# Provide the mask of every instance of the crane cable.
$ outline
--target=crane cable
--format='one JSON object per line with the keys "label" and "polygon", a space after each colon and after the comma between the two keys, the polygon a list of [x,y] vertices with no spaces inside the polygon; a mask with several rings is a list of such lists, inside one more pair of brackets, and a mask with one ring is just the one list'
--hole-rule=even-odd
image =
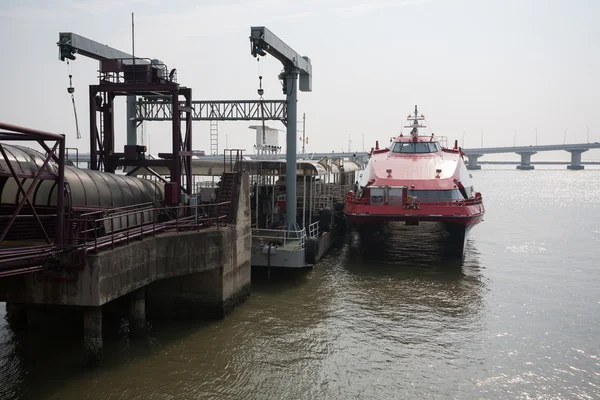
{"label": "crane cable", "polygon": [[67,61],[68,73],[69,73],[68,78],[69,76],[69,86],[67,89],[68,92],[71,96],[74,114],[76,129],[76,135],[77,139],[81,139],[81,136],[78,123],[78,118],[76,109],[76,105],[74,97],[74,93],[75,89],[72,85],[72,78],[71,67],[68,59]]}
{"label": "crane cable", "polygon": [[265,117],[264,119],[264,102],[263,95],[264,91],[262,87],[262,65],[260,57],[257,58],[258,66],[258,70],[259,86],[258,93],[260,97],[261,106],[262,122],[262,140],[263,150],[264,152],[264,147],[266,144]]}

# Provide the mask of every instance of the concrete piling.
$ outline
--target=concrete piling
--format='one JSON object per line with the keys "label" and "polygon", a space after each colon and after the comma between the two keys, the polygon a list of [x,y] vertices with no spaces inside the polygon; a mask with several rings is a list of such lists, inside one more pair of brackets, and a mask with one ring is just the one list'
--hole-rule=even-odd
{"label": "concrete piling", "polygon": [[11,303],[7,302],[6,305],[6,313],[5,317],[9,324],[13,329],[18,329],[27,326],[27,307],[22,304]]}
{"label": "concrete piling", "polygon": [[147,334],[146,323],[146,288],[143,287],[134,291],[129,294],[129,329],[130,337],[135,338],[143,337]]}
{"label": "concrete piling", "polygon": [[102,353],[103,344],[102,331],[102,310],[101,306],[90,306],[84,308],[83,322],[84,326],[83,333],[83,344],[85,360],[88,365],[95,365],[99,360]]}

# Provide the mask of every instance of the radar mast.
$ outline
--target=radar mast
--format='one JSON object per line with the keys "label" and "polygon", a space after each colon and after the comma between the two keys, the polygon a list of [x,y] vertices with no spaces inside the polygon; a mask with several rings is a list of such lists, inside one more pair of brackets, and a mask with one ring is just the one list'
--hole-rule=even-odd
{"label": "radar mast", "polygon": [[412,121],[412,124],[403,126],[406,128],[412,128],[411,132],[409,133],[411,134],[414,139],[418,136],[419,136],[418,129],[421,128],[425,128],[427,127],[419,122],[424,120],[424,116],[423,114],[419,115],[417,105],[415,105],[414,115],[408,115],[407,120],[408,121]]}

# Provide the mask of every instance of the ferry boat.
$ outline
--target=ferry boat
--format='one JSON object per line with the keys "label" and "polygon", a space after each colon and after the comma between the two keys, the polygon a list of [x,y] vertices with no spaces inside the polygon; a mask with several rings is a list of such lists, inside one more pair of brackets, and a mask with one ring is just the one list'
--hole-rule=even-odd
{"label": "ferry boat", "polygon": [[451,149],[447,147],[447,138],[433,135],[422,134],[424,115],[419,115],[417,105],[413,115],[408,115],[408,123],[404,128],[411,128],[409,135],[405,136],[401,133],[392,140],[389,147],[380,149],[378,141],[375,148],[371,149],[368,162],[359,180],[352,191],[347,194],[344,210],[345,215],[350,224],[357,229],[363,241],[382,229],[388,222],[403,221],[407,225],[418,225],[422,223],[438,223],[448,232],[451,240],[456,241],[455,249],[463,257],[467,236],[471,228],[482,221],[485,211],[481,193],[474,191],[472,175],[468,172],[463,158],[464,154],[456,141]]}

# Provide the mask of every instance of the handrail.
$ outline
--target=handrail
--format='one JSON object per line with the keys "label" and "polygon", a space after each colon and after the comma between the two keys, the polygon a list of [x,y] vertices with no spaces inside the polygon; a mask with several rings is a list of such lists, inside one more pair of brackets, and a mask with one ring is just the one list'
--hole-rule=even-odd
{"label": "handrail", "polygon": [[100,214],[118,212],[122,210],[124,211],[132,209],[136,210],[143,208],[154,207],[156,203],[152,202],[148,202],[146,203],[141,203],[137,204],[118,207],[103,209],[105,210],[99,210],[86,213],[80,215],[80,217],[85,217]]}
{"label": "handrail", "polygon": [[[84,247],[90,251],[97,251],[108,246],[113,247],[117,244],[140,238],[150,235],[154,236],[157,232],[173,229],[178,233],[187,230],[198,230],[212,226],[220,227],[222,223],[227,221],[228,215],[217,215],[220,206],[232,204],[228,202],[194,205],[181,205],[161,207],[152,207],[140,208],[130,211],[118,211],[123,208],[118,208],[116,214],[104,215],[94,218],[89,213],[83,217],[68,218],[68,226],[72,227],[71,245],[78,247]],[[130,224],[132,215],[140,223]],[[168,217],[167,221],[158,221],[160,216]],[[115,219],[119,221],[120,227],[115,228],[116,223]],[[123,227],[123,217],[126,221]],[[103,230],[109,233],[103,234]]]}

